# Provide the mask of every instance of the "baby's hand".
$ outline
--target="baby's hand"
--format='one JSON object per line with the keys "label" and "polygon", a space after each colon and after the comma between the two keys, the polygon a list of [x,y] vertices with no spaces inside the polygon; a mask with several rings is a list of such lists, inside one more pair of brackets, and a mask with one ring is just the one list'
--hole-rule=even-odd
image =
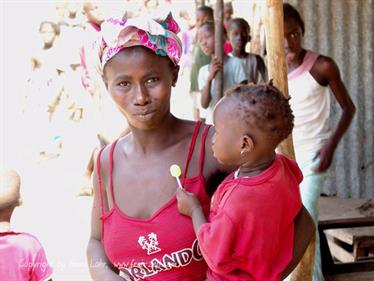
{"label": "baby's hand", "polygon": [[199,201],[199,200],[194,194],[184,190],[178,188],[176,198],[177,196],[178,205],[178,209],[181,214],[191,217],[192,211],[196,208],[202,207]]}

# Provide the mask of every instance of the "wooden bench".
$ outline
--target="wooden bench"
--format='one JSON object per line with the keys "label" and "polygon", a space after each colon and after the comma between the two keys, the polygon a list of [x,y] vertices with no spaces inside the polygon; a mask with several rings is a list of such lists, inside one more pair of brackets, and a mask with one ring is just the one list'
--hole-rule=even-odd
{"label": "wooden bench", "polygon": [[322,268],[326,281],[374,281],[374,257],[369,255],[374,244],[374,216],[366,217],[364,213],[360,212],[358,208],[368,199],[342,199],[334,197],[321,197],[320,204],[320,217],[318,226],[321,243],[321,250]]}

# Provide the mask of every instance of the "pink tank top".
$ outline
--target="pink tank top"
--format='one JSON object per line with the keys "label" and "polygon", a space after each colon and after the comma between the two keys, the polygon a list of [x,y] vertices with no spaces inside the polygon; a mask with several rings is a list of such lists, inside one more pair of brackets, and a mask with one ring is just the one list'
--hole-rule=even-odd
{"label": "pink tank top", "polygon": [[[194,281],[200,281],[205,280],[207,266],[200,251],[190,218],[179,214],[177,207],[177,201],[175,196],[148,219],[138,219],[127,216],[118,207],[115,200],[112,181],[113,161],[113,153],[116,142],[111,145],[110,156],[110,194],[113,204],[112,210],[105,212],[103,205],[102,186],[100,172],[100,151],[97,162],[102,216],[102,241],[107,257],[113,265],[131,277],[132,280],[150,280],[181,281],[185,280]],[[202,123],[198,122],[195,127],[181,180],[185,189],[197,195],[207,216],[209,211],[210,199],[206,192],[206,184],[202,173],[204,161],[205,141],[210,127],[206,126],[203,134],[200,154],[199,175],[191,178],[186,178],[188,167],[195,145],[196,140]]]}

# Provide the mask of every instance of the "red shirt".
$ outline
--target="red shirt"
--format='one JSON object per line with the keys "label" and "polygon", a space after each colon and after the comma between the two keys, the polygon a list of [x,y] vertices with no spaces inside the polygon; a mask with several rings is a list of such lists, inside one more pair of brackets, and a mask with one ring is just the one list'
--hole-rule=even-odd
{"label": "red shirt", "polygon": [[198,239],[201,250],[209,268],[207,276],[210,281],[240,281],[276,281],[280,280],[280,275],[292,259],[294,231],[293,220],[302,207],[299,190],[299,184],[302,180],[302,174],[296,163],[281,155],[277,155],[275,160],[269,168],[259,175],[251,178],[243,178],[233,179],[233,174],[228,177],[218,188],[212,199],[209,222],[201,226],[198,233]]}
{"label": "red shirt", "polygon": [[37,238],[32,235],[26,233],[12,232],[6,232],[4,233],[0,233],[0,280],[29,281],[40,281],[49,280],[52,275],[52,267],[48,264],[44,250]]}
{"label": "red shirt", "polygon": [[[122,271],[131,276],[132,280],[199,281],[205,280],[207,266],[200,251],[194,231],[191,219],[180,214],[177,207],[177,201],[175,196],[148,219],[140,219],[129,217],[120,210],[115,201],[113,187],[111,183],[111,194],[114,207],[106,213],[103,209],[102,222],[103,226],[102,235],[102,242],[107,256],[111,263]],[[207,214],[209,211],[210,199],[206,193],[205,182],[202,172],[204,157],[204,145],[209,127],[205,127],[200,154],[200,174],[192,178],[185,178],[190,160],[200,128],[202,122],[197,122],[187,156],[182,181],[184,188],[198,196]],[[111,146],[110,172],[113,168],[113,152],[116,142]],[[98,161],[98,173],[100,176],[100,155]]]}

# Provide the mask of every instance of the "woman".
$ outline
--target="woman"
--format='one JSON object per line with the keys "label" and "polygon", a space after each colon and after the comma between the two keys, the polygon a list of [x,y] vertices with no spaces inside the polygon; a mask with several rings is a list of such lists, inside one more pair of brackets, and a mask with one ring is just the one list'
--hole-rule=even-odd
{"label": "woman", "polygon": [[[220,166],[213,156],[211,146],[214,130],[208,126],[176,118],[170,112],[170,101],[171,89],[177,82],[179,69],[178,64],[181,52],[181,44],[176,34],[180,29],[170,14],[164,21],[145,18],[137,18],[126,20],[110,19],[102,25],[103,40],[100,46],[100,68],[107,89],[120,111],[127,119],[131,133],[104,149],[99,155],[94,174],[94,200],[92,212],[92,230],[87,252],[91,275],[94,280],[124,280],[118,272],[127,280],[204,280],[207,267],[201,255],[190,219],[178,213],[176,197],[176,182],[169,174],[170,164],[179,164],[184,171],[181,179],[185,189],[196,194],[207,214],[210,202],[210,196],[215,188],[227,173],[229,169]],[[313,232],[313,224],[304,209],[296,220],[295,237],[300,237],[301,229],[309,233],[295,243],[293,260],[289,268],[293,268],[302,255]]]}

